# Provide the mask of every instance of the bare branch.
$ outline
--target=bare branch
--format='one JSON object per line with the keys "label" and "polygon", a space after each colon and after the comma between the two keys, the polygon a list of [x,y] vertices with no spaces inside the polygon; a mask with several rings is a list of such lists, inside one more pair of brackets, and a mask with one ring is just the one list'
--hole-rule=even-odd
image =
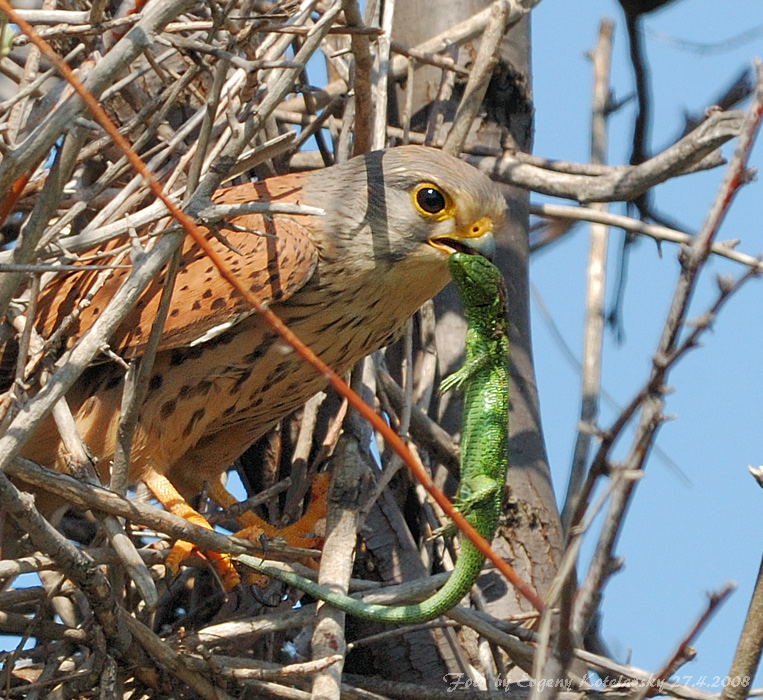
{"label": "bare branch", "polygon": [[[697,337],[708,327],[709,322],[738,285],[723,285],[705,323],[694,327],[684,342],[679,345],[679,333],[685,324],[688,305],[700,272],[711,253],[713,239],[735,193],[745,181],[746,163],[763,114],[763,70],[759,67],[755,97],[746,117],[736,149],[712,206],[702,227],[688,249],[683,250],[680,258],[682,267],[676,286],[672,303],[655,353],[651,375],[647,384],[616,424],[618,431],[639,407],[641,414],[635,438],[622,468],[617,469],[620,481],[613,495],[593,561],[577,599],[575,615],[575,630],[582,635],[592,614],[602,586],[609,576],[614,546],[623,523],[625,511],[633,493],[635,481],[626,476],[641,471],[658,428],[665,419],[661,412],[666,381],[670,368],[687,350],[695,346]],[[610,431],[595,456],[583,496],[577,506],[573,523],[578,522],[593,481],[607,469],[609,451],[617,433]]]}
{"label": "bare branch", "polygon": [[467,160],[496,180],[544,194],[575,200],[582,203],[595,202],[628,201],[649,189],[672,177],[682,174],[703,160],[724,143],[740,134],[743,125],[744,113],[739,111],[713,113],[703,124],[658,155],[638,165],[620,168],[609,174],[596,177],[548,171],[527,163],[507,151],[502,157],[484,156],[471,156]]}
{"label": "bare branch", "polygon": [[[694,238],[691,234],[655,224],[648,224],[633,218],[601,211],[588,207],[577,207],[549,204],[530,206],[530,213],[542,216],[579,221],[587,221],[617,227],[629,232],[644,235],[658,242],[669,242],[689,246]],[[751,268],[759,272],[763,272],[763,264],[759,258],[735,250],[738,240],[711,243],[711,252],[715,255],[734,261]]]}

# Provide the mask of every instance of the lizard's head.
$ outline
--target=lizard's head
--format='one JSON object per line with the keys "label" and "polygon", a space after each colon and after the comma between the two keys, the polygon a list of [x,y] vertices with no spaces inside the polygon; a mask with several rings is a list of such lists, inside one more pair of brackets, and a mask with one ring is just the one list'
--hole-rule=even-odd
{"label": "lizard's head", "polygon": [[495,305],[497,309],[503,306],[505,298],[505,288],[502,276],[498,268],[482,255],[459,252],[453,252],[448,259],[448,265],[450,273],[466,308],[475,307],[489,307]]}

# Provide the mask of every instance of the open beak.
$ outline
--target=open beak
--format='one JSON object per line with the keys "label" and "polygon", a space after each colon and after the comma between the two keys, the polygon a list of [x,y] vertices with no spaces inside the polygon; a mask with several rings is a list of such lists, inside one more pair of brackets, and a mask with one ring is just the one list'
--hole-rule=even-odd
{"label": "open beak", "polygon": [[484,216],[471,224],[449,236],[433,238],[428,241],[430,245],[449,254],[456,252],[481,255],[489,260],[493,259],[496,249],[493,233],[494,228],[492,220],[489,216]]}

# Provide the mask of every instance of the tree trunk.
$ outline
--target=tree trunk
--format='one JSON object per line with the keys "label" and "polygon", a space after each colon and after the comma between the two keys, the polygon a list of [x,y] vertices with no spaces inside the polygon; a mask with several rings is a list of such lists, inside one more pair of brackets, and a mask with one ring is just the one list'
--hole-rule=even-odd
{"label": "tree trunk", "polygon": [[[529,316],[527,192],[506,187],[508,214],[505,227],[498,233],[498,264],[507,280],[510,318],[511,366],[510,466],[503,524],[493,545],[541,595],[547,590],[555,574],[561,548],[561,532],[542,435],[531,347]],[[532,105],[530,95],[529,50],[529,22],[525,20],[507,32],[501,47],[501,54],[480,113],[467,144],[498,149],[515,146],[529,152],[532,144]],[[413,47],[481,11],[491,3],[484,0],[397,0],[392,39]],[[400,668],[400,652],[416,648],[416,659],[411,652],[400,679],[422,682],[439,682],[441,675],[433,665],[431,650],[437,648],[444,673],[464,670],[455,660],[447,638],[417,632],[415,644],[408,637],[402,646],[398,638],[386,647],[376,646],[375,667],[379,669]],[[463,361],[463,340],[466,326],[455,289],[451,285],[435,299],[438,321],[436,335],[440,374],[445,377]],[[442,79],[442,70],[433,66],[421,66],[415,71],[411,129],[423,133]],[[531,606],[498,576],[492,573],[482,577],[480,584],[489,613],[502,618],[531,610]],[[451,434],[460,430],[461,400],[451,392],[435,408],[440,422]],[[458,77],[449,100],[438,108],[443,110],[445,126],[438,137],[443,138],[463,92],[465,79]],[[479,46],[469,42],[458,53],[458,64],[469,68]],[[397,90],[397,114],[402,124],[405,88]],[[462,638],[468,652],[472,644]]]}

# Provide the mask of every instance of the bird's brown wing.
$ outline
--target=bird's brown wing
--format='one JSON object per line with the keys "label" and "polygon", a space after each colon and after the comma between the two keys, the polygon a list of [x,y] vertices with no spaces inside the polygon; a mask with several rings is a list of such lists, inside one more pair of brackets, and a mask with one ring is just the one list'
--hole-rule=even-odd
{"label": "bird's brown wing", "polygon": [[[209,232],[208,237],[230,269],[244,281],[263,303],[283,301],[304,285],[315,268],[317,252],[305,226],[299,220],[278,216],[270,218],[255,213],[231,219],[232,229],[220,224],[218,239]],[[183,246],[181,265],[175,284],[169,313],[158,349],[164,350],[210,339],[252,313],[253,309],[222,277],[209,259],[191,239],[187,238]],[[56,330],[88,294],[92,294],[89,305],[81,309],[79,317],[66,332],[68,346],[94,322],[129,273],[129,269],[111,270],[105,282],[98,288],[100,272],[73,273],[46,288],[39,300],[38,329],[46,338]],[[116,352],[140,353],[146,342],[159,304],[164,278],[163,274],[149,285],[112,337],[111,346]],[[264,194],[257,185],[242,185],[221,191],[215,198],[216,203],[232,204],[261,198]],[[114,251],[127,240],[109,242],[110,249]]]}

